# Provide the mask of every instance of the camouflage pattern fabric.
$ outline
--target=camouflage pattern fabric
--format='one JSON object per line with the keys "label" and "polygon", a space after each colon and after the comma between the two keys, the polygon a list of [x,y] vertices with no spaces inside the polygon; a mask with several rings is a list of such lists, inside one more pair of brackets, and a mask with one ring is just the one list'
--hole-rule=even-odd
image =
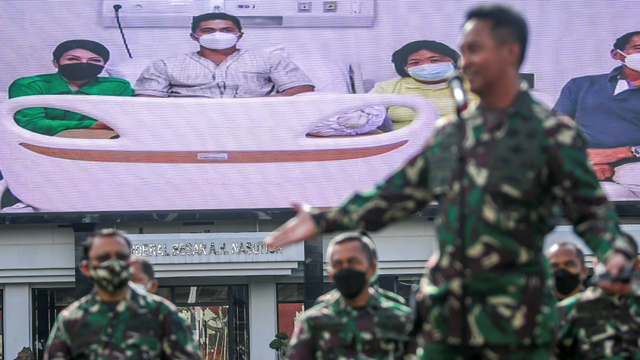
{"label": "camouflage pattern fabric", "polygon": [[408,334],[413,320],[412,313],[408,307],[381,297],[378,292],[369,287],[370,298],[368,303],[365,307],[357,309],[347,305],[342,296],[327,296],[323,302],[305,311],[292,337],[288,360],[331,359],[335,360],[364,359],[400,359],[404,354],[405,345],[409,340]]}
{"label": "camouflage pattern fabric", "polygon": [[[405,299],[399,295],[390,291],[381,288],[377,285],[370,286],[381,295],[380,296],[388,300],[396,302],[402,305],[407,305]],[[326,301],[333,301],[333,298],[340,296],[340,292],[336,289],[332,289],[332,290],[322,295],[316,299],[315,306]]]}
{"label": "camouflage pattern fabric", "polygon": [[73,359],[111,360],[116,359],[170,359],[201,360],[200,349],[188,325],[178,314],[174,305],[159,296],[139,292],[130,287],[125,299],[115,304],[104,303],[95,289],[88,295],[75,302],[60,312],[48,340],[44,356],[44,360]]}
{"label": "camouflage pattern fabric", "polygon": [[544,235],[553,229],[556,203],[563,202],[566,217],[574,224],[575,230],[604,262],[614,253],[622,253],[629,259],[637,253],[635,241],[620,231],[617,216],[601,190],[598,181],[587,160],[584,137],[573,120],[556,115],[534,101],[526,91],[522,91],[502,116],[487,120],[481,104],[462,113],[462,118],[444,118],[438,122],[434,135],[420,153],[373,191],[355,195],[338,209],[312,214],[318,233],[358,228],[373,231],[416,212],[435,199],[440,207],[436,223],[440,254],[438,261],[423,278],[418,296],[422,328],[419,335],[420,347],[433,343],[472,346],[548,346],[553,342],[557,321],[548,268],[541,253]]}
{"label": "camouflage pattern fabric", "polygon": [[560,321],[560,330],[557,346],[557,355],[559,360],[569,359],[592,360],[606,359],[621,360],[640,360],[640,289],[636,288],[629,294],[616,296],[604,293],[599,287],[589,287],[585,292],[577,294],[560,302],[556,305]]}

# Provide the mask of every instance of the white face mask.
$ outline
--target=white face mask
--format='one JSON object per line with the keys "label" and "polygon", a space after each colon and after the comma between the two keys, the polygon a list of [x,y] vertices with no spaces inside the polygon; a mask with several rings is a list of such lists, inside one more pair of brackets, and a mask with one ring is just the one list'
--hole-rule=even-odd
{"label": "white face mask", "polygon": [[150,283],[146,285],[143,284],[133,283],[133,287],[138,290],[142,293],[148,292],[148,291],[150,287]]}
{"label": "white face mask", "polygon": [[199,38],[198,41],[200,45],[208,49],[215,50],[220,50],[227,49],[233,47],[237,43],[239,39],[239,35],[229,33],[215,32],[215,33],[204,35]]}
{"label": "white face mask", "polygon": [[640,53],[628,54],[628,55],[619,50],[616,50],[625,57],[624,62],[623,60],[624,65],[631,69],[635,71],[640,72]]}
{"label": "white face mask", "polygon": [[441,62],[443,63],[425,64],[421,65],[412,67],[406,69],[409,75],[415,79],[423,81],[440,81],[448,78],[455,69],[455,67],[452,63],[448,62]]}

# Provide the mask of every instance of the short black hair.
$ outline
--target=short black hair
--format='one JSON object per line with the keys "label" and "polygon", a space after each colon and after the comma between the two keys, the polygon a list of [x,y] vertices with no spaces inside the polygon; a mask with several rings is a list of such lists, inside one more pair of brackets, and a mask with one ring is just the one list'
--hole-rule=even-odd
{"label": "short black hair", "polygon": [[426,50],[451,58],[456,66],[460,57],[459,53],[445,44],[436,41],[428,40],[421,40],[408,43],[403,46],[392,54],[392,61],[395,67],[396,72],[402,77],[410,77],[405,68],[408,62],[408,58],[412,55],[422,50]]}
{"label": "short black hair", "polygon": [[467,21],[473,19],[491,21],[491,28],[496,42],[503,44],[515,41],[520,45],[521,49],[519,65],[523,63],[525,56],[528,38],[528,29],[525,21],[522,16],[515,11],[508,7],[500,5],[487,5],[474,8],[467,13]]}
{"label": "short black hair", "polygon": [[136,257],[135,259],[138,264],[140,265],[142,272],[146,275],[149,280],[150,281],[155,280],[153,267],[152,265],[148,259],[144,257]]}
{"label": "short black hair", "polygon": [[61,43],[54,49],[53,54],[53,59],[58,63],[62,56],[67,52],[76,49],[83,49],[91,52],[99,56],[107,63],[110,57],[110,53],[108,49],[103,45],[97,42],[90,40],[75,39],[73,40],[68,40]]}
{"label": "short black hair", "polygon": [[129,251],[131,251],[131,243],[127,236],[125,232],[119,230],[113,229],[102,229],[97,231],[90,237],[85,241],[82,244],[84,259],[87,260],[89,259],[89,253],[93,244],[97,238],[110,237],[119,237],[124,240],[128,247]]}
{"label": "short black hair", "polygon": [[618,38],[613,45],[613,49],[615,50],[616,49],[621,51],[625,49],[626,47],[630,42],[633,37],[640,35],[640,31],[634,31],[625,34]]}
{"label": "short black hair", "polygon": [[549,247],[549,248],[546,253],[547,258],[551,257],[550,256],[550,252],[551,250],[554,246],[558,248],[566,247],[573,248],[575,251],[577,257],[578,257],[581,267],[584,268],[585,264],[585,255],[583,251],[579,246],[574,243],[568,242],[558,242]]}
{"label": "short black hair", "polygon": [[214,20],[225,20],[230,21],[236,26],[239,31],[242,31],[241,23],[238,17],[226,13],[220,12],[215,12],[211,13],[207,13],[192,17],[191,32],[195,33],[202,22]]}
{"label": "short black hair", "polygon": [[352,232],[341,234],[333,238],[330,242],[327,249],[326,258],[328,264],[331,265],[331,258],[333,250],[336,245],[341,244],[352,241],[357,241],[360,245],[368,260],[370,265],[377,263],[377,254],[375,245],[372,240],[367,233],[363,232]]}

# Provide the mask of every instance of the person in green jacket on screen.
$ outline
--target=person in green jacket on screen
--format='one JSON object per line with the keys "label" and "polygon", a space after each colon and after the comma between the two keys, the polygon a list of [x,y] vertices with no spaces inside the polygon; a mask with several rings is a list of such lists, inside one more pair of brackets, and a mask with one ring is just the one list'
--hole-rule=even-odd
{"label": "person in green jacket on screen", "polygon": [[[133,96],[133,90],[129,82],[123,79],[108,77],[99,77],[109,59],[110,54],[108,49],[103,45],[97,42],[89,40],[68,40],[59,44],[53,52],[53,65],[58,71],[52,74],[45,74],[20,78],[14,81],[9,88],[9,99],[14,98],[33,95],[97,95],[120,96]],[[17,124],[26,129],[40,134],[52,136],[67,130],[80,129],[110,129],[107,125],[88,116],[61,109],[39,107],[23,109],[17,112],[14,117]]]}

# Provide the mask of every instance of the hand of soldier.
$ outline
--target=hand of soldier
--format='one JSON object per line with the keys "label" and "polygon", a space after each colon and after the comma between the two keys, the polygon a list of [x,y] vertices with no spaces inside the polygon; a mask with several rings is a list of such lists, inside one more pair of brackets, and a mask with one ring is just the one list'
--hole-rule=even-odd
{"label": "hand of soldier", "polygon": [[298,204],[293,204],[294,208],[297,212],[296,216],[289,220],[277,229],[264,240],[266,245],[269,247],[280,247],[304,240],[315,235],[315,226],[313,222],[311,214]]}
{"label": "hand of soldier", "polygon": [[[623,255],[619,253],[615,253],[615,254],[611,256],[605,264],[605,268],[607,273],[611,275],[612,278],[614,278],[620,274],[624,268],[630,264],[630,261]],[[603,289],[606,293],[615,294],[626,294],[632,291],[632,283],[626,283],[606,281],[598,281],[598,286]]]}

